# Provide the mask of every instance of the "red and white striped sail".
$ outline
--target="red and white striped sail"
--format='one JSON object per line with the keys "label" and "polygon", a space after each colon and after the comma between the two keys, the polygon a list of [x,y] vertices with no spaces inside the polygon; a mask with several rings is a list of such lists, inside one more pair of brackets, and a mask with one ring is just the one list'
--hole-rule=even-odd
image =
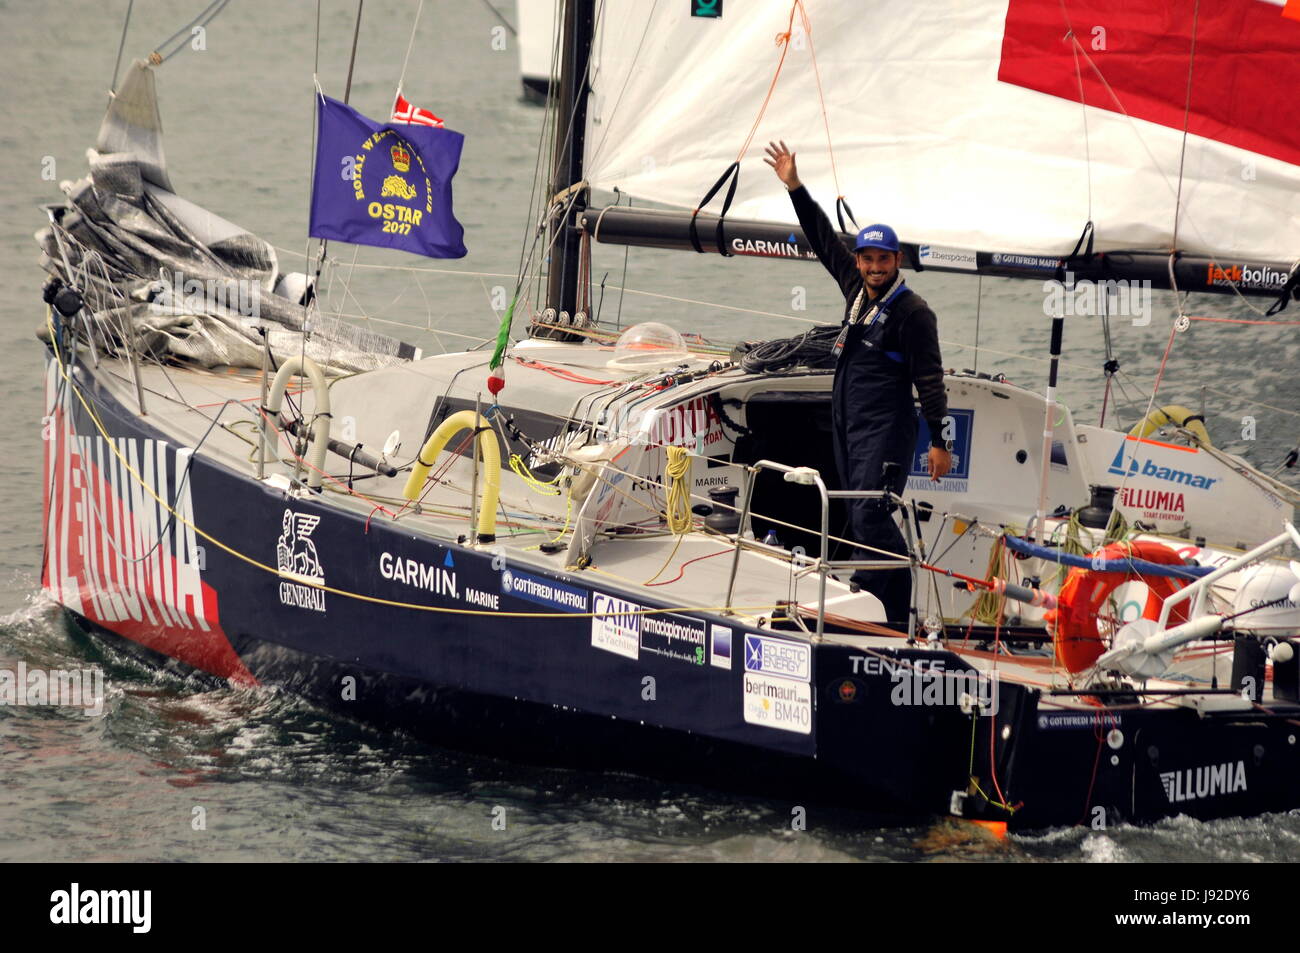
{"label": "red and white striped sail", "polygon": [[[1179,249],[1213,256],[1291,262],[1300,254],[1300,23],[1266,0],[1158,0],[965,0],[953,2],[803,0],[812,34],[805,35],[797,12],[790,50],[756,136],[745,154],[733,217],[792,220],[790,203],[761,157],[767,140],[782,138],[796,151],[802,180],[828,207],[836,195],[811,50],[815,48],[840,185],[861,222],[888,221],[909,241],[1047,255],[1069,253],[1089,219],[1095,223],[1097,249]],[[789,24],[792,0],[754,0],[726,5],[721,19],[691,18],[689,3],[603,0],[595,37],[587,141],[587,175],[593,186],[692,209],[738,153],[765,98],[781,52],[775,39]]]}

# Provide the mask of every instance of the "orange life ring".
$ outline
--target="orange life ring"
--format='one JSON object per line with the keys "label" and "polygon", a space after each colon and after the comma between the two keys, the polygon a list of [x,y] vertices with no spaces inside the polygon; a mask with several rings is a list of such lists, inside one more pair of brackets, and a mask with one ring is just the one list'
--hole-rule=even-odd
{"label": "orange life ring", "polygon": [[[1058,594],[1058,607],[1046,613],[1045,618],[1052,635],[1057,661],[1073,674],[1092,666],[1108,647],[1098,628],[1098,621],[1111,594],[1125,582],[1143,581],[1149,589],[1141,617],[1158,620],[1164,600],[1184,586],[1188,580],[1164,576],[1144,578],[1137,573],[1073,568]],[[1181,557],[1171,548],[1159,542],[1140,541],[1111,543],[1091,556],[1110,560],[1120,560],[1130,557],[1149,562],[1170,565],[1186,565]],[[1171,612],[1170,624],[1185,622],[1187,618],[1187,605],[1180,605]]]}

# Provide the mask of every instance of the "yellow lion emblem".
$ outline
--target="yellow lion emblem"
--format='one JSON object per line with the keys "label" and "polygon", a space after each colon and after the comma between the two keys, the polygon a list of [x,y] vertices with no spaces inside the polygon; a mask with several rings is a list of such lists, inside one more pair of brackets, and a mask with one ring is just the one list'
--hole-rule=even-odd
{"label": "yellow lion emblem", "polygon": [[415,198],[417,194],[417,190],[406,182],[401,176],[393,174],[389,176],[384,180],[380,197],[396,197],[407,200]]}

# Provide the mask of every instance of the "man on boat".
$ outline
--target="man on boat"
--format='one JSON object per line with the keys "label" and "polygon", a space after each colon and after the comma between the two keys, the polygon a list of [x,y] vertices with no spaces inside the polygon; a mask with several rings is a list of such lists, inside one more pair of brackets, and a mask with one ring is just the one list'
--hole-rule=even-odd
{"label": "man on boat", "polygon": [[[794,154],[783,144],[769,143],[767,161],[787,188],[802,228],[817,256],[837,282],[846,300],[843,328],[835,344],[837,359],[832,396],[834,451],[841,484],[845,489],[886,490],[902,494],[918,432],[912,394],[914,385],[931,435],[928,463],[929,477],[936,482],[950,471],[952,443],[944,435],[947,407],[935,314],[921,297],[907,288],[899,271],[901,257],[897,235],[888,225],[870,225],[857,233],[854,252],[850,254],[826,215],[798,179]],[[854,559],[880,559],[881,551],[906,555],[906,544],[891,515],[892,506],[872,500],[850,500],[851,538],[871,549],[854,551]],[[851,581],[881,599],[890,622],[906,624],[911,602],[911,573],[901,570],[855,571]]]}

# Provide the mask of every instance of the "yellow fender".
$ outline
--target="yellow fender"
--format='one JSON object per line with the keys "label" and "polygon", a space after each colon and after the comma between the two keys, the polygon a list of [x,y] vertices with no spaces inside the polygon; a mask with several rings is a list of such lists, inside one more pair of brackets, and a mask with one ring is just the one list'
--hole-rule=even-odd
{"label": "yellow fender", "polygon": [[418,499],[433,463],[452,437],[467,429],[477,431],[475,439],[479,456],[485,464],[485,487],[477,515],[477,542],[491,542],[495,540],[496,511],[499,494],[501,463],[498,440],[487,421],[469,409],[451,415],[443,421],[423,445],[403,490],[403,497],[411,502]]}
{"label": "yellow fender", "polygon": [[1172,425],[1188,431],[1193,434],[1199,444],[1208,447],[1213,446],[1202,416],[1181,405],[1168,405],[1153,409],[1147,417],[1129,431],[1129,436],[1141,439],[1146,437],[1161,427]]}

